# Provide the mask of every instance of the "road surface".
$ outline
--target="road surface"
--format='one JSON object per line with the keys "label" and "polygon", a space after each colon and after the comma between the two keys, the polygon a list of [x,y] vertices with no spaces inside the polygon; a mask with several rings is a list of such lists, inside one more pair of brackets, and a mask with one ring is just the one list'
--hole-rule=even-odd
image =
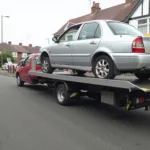
{"label": "road surface", "polygon": [[36,86],[26,85],[21,88],[16,86],[15,78],[11,77],[7,77],[0,75],[0,150],[135,150],[150,149],[150,112],[144,112],[143,109],[134,111],[128,113],[121,110],[117,110],[106,105],[96,106],[96,103],[94,101],[86,100],[82,100],[75,105],[68,107],[64,107],[57,104],[53,96],[53,92],[49,90],[46,86]]}

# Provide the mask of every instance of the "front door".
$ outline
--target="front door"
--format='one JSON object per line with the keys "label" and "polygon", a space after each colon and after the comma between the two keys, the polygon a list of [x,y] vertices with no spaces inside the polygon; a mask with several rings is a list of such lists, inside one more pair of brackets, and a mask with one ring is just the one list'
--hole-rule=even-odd
{"label": "front door", "polygon": [[52,66],[55,65],[61,66],[66,65],[66,66],[68,65],[72,65],[73,60],[72,59],[73,43],[77,33],[80,27],[80,25],[75,25],[77,26],[74,26],[65,31],[64,34],[61,35],[59,39],[57,43],[56,43],[52,46],[50,48],[48,51],[49,51],[51,58],[50,57],[52,65]]}
{"label": "front door", "polygon": [[28,57],[27,57],[24,63],[23,72],[23,81],[28,82],[30,83],[31,81],[31,79],[28,73],[30,71],[31,67],[31,61],[32,57],[30,56]]}
{"label": "front door", "polygon": [[74,66],[85,67],[89,67],[91,63],[90,64],[90,59],[91,55],[98,47],[100,43],[100,41],[101,31],[99,23],[95,22],[91,22],[89,23],[85,23],[82,28],[78,38],[74,43],[74,48],[72,54],[73,60],[73,64]]}

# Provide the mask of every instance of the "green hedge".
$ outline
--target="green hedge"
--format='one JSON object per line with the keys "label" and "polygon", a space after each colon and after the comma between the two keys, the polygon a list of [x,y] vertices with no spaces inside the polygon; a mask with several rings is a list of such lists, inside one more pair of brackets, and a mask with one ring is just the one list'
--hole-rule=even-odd
{"label": "green hedge", "polygon": [[0,57],[0,67],[1,65],[2,67],[1,62],[3,62],[3,64],[7,62],[7,57],[8,59],[9,57],[14,64],[14,59],[11,52],[1,52]]}

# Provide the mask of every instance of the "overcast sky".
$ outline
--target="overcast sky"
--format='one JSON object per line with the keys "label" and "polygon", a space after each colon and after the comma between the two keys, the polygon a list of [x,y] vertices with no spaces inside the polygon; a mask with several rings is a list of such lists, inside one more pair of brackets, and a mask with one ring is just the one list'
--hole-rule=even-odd
{"label": "overcast sky", "polygon": [[[21,42],[25,45],[26,45],[30,44],[43,46],[47,44],[49,42],[45,39],[47,38],[51,38],[52,34],[54,33],[64,24],[70,19],[73,18],[90,13],[91,8],[90,1],[91,0],[0,0],[0,15],[8,15],[11,17],[9,18],[4,18],[4,37],[3,41],[5,42],[12,41],[12,43],[17,44]],[[125,2],[125,0],[95,0],[95,2],[100,2],[100,5],[102,9]]]}

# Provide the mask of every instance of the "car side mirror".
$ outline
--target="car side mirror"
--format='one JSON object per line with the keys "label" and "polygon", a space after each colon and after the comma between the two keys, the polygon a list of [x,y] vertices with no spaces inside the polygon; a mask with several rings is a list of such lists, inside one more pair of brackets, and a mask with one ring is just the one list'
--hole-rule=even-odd
{"label": "car side mirror", "polygon": [[53,37],[52,40],[53,41],[56,43],[58,41],[57,37]]}
{"label": "car side mirror", "polygon": [[20,66],[24,66],[24,63],[26,62],[22,61],[20,65]]}

